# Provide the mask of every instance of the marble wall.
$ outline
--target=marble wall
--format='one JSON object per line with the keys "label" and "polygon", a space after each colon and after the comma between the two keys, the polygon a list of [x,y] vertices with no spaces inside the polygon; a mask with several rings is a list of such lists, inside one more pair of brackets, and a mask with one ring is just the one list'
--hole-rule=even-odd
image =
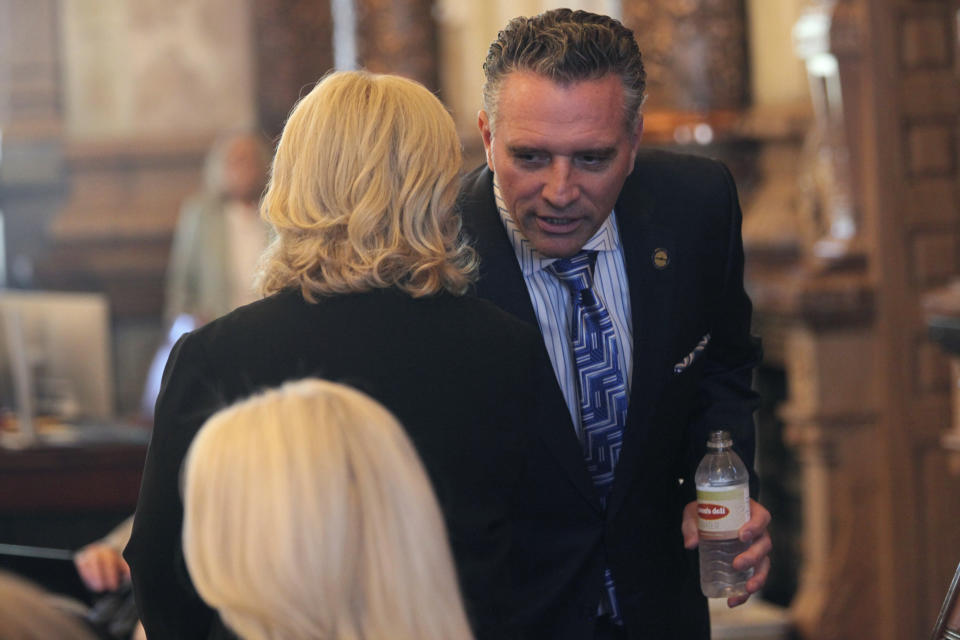
{"label": "marble wall", "polygon": [[67,135],[73,139],[136,138],[199,134],[249,126],[254,122],[252,37],[248,1],[241,0],[61,0],[62,73]]}

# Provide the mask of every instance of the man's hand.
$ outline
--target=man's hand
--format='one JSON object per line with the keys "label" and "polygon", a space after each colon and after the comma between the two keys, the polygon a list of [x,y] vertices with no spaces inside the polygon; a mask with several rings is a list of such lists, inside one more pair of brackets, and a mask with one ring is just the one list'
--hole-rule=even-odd
{"label": "man's hand", "polygon": [[[772,549],[772,542],[767,529],[771,519],[770,511],[751,498],[750,503],[751,518],[739,529],[738,536],[741,541],[752,542],[749,548],[734,559],[734,569],[741,571],[754,567],[754,575],[746,582],[747,595],[728,598],[727,603],[729,607],[734,607],[746,602],[750,595],[760,590],[766,582],[770,567],[769,553]],[[697,515],[697,501],[691,501],[684,509],[682,521],[682,531],[685,549],[695,549],[699,542]]]}
{"label": "man's hand", "polygon": [[94,543],[84,547],[74,555],[74,562],[80,576],[87,587],[94,592],[113,591],[130,578],[130,568],[118,551],[107,545],[100,543]]}

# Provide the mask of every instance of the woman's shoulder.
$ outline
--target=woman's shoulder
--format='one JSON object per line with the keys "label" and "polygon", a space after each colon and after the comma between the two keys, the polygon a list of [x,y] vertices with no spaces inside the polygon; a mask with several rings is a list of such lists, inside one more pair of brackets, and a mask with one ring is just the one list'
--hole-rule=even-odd
{"label": "woman's shoulder", "polygon": [[214,344],[226,337],[241,339],[250,334],[256,334],[267,337],[272,329],[280,330],[285,324],[297,322],[307,304],[298,291],[286,290],[236,308],[225,314],[209,322],[192,332],[192,337],[200,342]]}
{"label": "woman's shoulder", "polygon": [[491,344],[500,344],[511,349],[529,349],[539,345],[541,341],[539,329],[502,309],[490,301],[479,297],[471,293],[460,295],[442,294],[436,297],[438,307],[443,307],[447,316],[446,322],[455,322],[458,329],[470,335],[476,341]]}
{"label": "woman's shoulder", "polygon": [[399,290],[387,288],[363,292],[320,297],[311,303],[296,289],[285,290],[239,308],[207,324],[196,332],[208,346],[218,345],[229,350],[237,343],[266,345],[323,330],[335,330],[345,340],[374,333],[389,334],[393,340],[423,340],[425,336],[434,336],[438,340],[459,339],[506,348],[529,350],[538,344],[539,330],[487,301],[472,294],[456,295],[445,293],[415,298]]}
{"label": "woman's shoulder", "polygon": [[456,297],[459,302],[470,314],[478,319],[497,326],[508,331],[515,331],[521,333],[536,333],[535,328],[488,300],[471,293]]}

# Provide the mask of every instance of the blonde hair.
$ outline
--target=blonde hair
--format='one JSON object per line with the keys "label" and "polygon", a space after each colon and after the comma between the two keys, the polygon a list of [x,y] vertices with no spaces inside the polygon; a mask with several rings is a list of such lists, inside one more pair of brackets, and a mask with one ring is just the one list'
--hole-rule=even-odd
{"label": "blonde hair", "polygon": [[[86,626],[80,619],[79,603],[73,603],[48,593],[36,585],[16,575],[0,570],[0,637],[4,640],[44,640],[52,638],[59,640],[96,640],[97,636],[92,629]],[[68,611],[71,607],[77,609],[74,616]]]}
{"label": "blonde hair", "polygon": [[200,596],[219,612],[225,623],[246,640],[310,638],[364,640],[471,640],[441,515],[426,474],[415,451],[396,419],[385,408],[358,391],[331,382],[309,379],[266,392],[217,413],[207,421],[191,445],[184,464],[184,503],[183,550],[189,572]]}
{"label": "blonde hair", "polygon": [[280,140],[260,213],[278,233],[262,260],[258,285],[264,296],[291,287],[299,287],[306,300],[315,301],[317,296],[395,286],[416,297],[447,291],[461,295],[476,277],[477,255],[460,238],[460,217],[454,211],[461,165],[460,145],[452,119],[438,99],[419,83],[396,76],[353,71],[329,74],[292,110]]}

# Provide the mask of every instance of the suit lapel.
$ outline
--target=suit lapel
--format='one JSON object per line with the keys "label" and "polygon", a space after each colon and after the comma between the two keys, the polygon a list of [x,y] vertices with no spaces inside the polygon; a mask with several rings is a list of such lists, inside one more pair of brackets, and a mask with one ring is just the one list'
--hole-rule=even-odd
{"label": "suit lapel", "polygon": [[[472,173],[465,178],[460,206],[468,236],[481,257],[480,278],[476,286],[477,295],[489,300],[504,310],[539,329],[539,325],[514,251],[501,221],[493,198],[492,175],[487,169]],[[549,415],[543,415],[538,424],[540,437],[580,493],[595,510],[601,511],[601,506],[591,477],[584,461],[582,450],[544,345],[542,356],[546,377],[543,401],[538,404]]]}
{"label": "suit lapel", "polygon": [[494,302],[499,307],[530,324],[538,327],[538,322],[516,257],[493,201],[491,185],[491,195],[488,202],[482,202],[482,214],[473,207],[469,209],[474,215],[463,217],[468,218],[470,239],[481,257],[480,277],[475,289],[478,295]]}
{"label": "suit lapel", "polygon": [[633,356],[631,392],[622,450],[608,504],[608,519],[615,514],[635,476],[649,433],[649,419],[661,388],[667,379],[663,373],[670,370],[669,356],[672,310],[674,304],[676,260],[680,258],[672,231],[655,224],[653,215],[657,205],[651,198],[648,190],[640,189],[632,176],[625,186],[616,207],[617,219],[630,291],[631,312],[633,323]]}

